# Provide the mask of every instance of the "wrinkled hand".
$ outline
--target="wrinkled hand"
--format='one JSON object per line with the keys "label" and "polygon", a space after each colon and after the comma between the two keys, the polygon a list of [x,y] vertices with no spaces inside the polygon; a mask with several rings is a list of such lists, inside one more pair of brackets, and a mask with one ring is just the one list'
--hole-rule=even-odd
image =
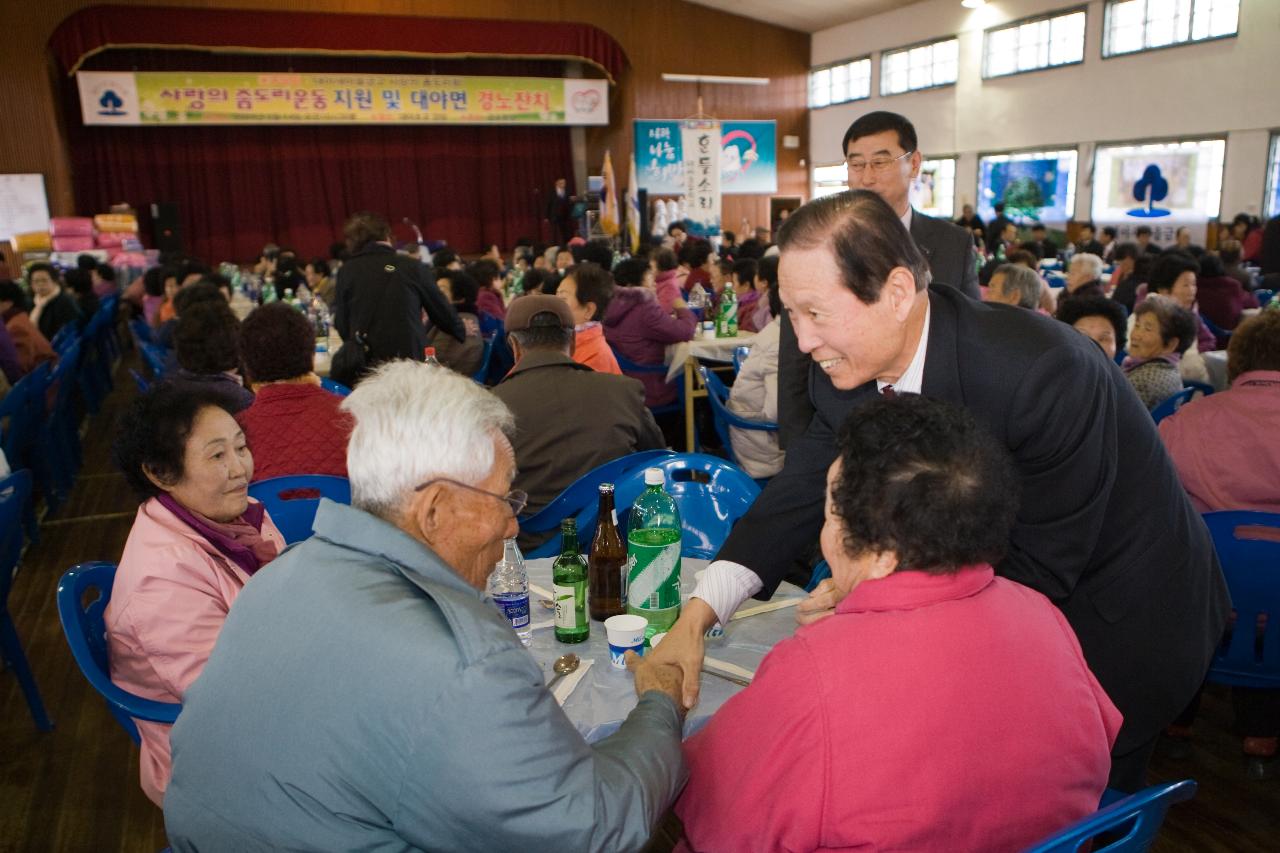
{"label": "wrinkled hand", "polygon": [[686,710],[681,700],[682,694],[683,674],[678,666],[653,661],[650,657],[642,657],[629,650],[625,655],[627,668],[634,674],[634,683],[637,696],[642,696],[647,691],[656,690],[670,697],[683,718]]}
{"label": "wrinkled hand", "polygon": [[799,602],[796,608],[796,620],[801,625],[808,625],[834,614],[835,608],[838,601],[837,590],[832,579],[828,578],[821,581],[807,597]]}
{"label": "wrinkled hand", "polygon": [[682,697],[679,701],[685,709],[691,709],[696,705],[700,689],[700,677],[704,653],[704,634],[717,620],[714,609],[697,597],[690,599],[683,608],[680,616],[656,649],[651,650],[647,658],[657,664],[667,664],[677,666],[683,673]]}

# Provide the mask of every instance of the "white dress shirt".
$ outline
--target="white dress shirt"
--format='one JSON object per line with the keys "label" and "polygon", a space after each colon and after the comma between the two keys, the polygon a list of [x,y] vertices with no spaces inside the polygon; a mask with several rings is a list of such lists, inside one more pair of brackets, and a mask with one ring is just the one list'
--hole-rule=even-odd
{"label": "white dress shirt", "polygon": [[[751,597],[761,590],[763,585],[758,575],[743,565],[727,560],[717,560],[712,562],[699,580],[692,595],[703,600],[716,612],[719,623],[723,626],[728,621],[746,599]],[[920,394],[922,386],[923,374],[931,317],[931,307],[926,300],[926,312],[921,336],[912,359],[904,373],[893,383],[886,383],[876,379],[877,390],[881,392],[886,385],[892,384],[895,392]],[[909,207],[905,219],[909,220],[911,211]],[[927,301],[927,289],[924,293]]]}

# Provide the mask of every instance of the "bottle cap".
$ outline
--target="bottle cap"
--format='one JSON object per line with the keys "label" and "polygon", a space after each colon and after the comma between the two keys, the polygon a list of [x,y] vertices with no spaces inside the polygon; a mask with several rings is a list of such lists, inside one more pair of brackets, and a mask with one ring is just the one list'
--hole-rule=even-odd
{"label": "bottle cap", "polygon": [[432,359],[436,358],[436,351],[434,347],[428,346],[424,348],[424,359]]}
{"label": "bottle cap", "polygon": [[615,488],[614,483],[601,483],[598,488],[600,493],[613,493]]}
{"label": "bottle cap", "polygon": [[654,467],[646,468],[644,477],[646,486],[661,485],[665,484],[665,474],[661,468]]}

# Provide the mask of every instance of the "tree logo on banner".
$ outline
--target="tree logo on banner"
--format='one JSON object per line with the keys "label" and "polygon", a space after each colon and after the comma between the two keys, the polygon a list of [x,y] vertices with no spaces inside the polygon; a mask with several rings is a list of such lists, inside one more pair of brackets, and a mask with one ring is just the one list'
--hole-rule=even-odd
{"label": "tree logo on banner", "polygon": [[102,108],[98,112],[99,115],[112,116],[124,115],[126,113],[121,109],[124,104],[123,100],[115,90],[111,89],[107,89],[99,99],[99,103]]}
{"label": "tree logo on banner", "polygon": [[1163,176],[1158,165],[1153,163],[1146,167],[1140,179],[1135,182],[1133,189],[1134,199],[1145,204],[1145,206],[1129,210],[1127,215],[1144,218],[1152,218],[1170,216],[1171,210],[1155,207],[1155,202],[1162,201],[1169,195],[1169,183]]}

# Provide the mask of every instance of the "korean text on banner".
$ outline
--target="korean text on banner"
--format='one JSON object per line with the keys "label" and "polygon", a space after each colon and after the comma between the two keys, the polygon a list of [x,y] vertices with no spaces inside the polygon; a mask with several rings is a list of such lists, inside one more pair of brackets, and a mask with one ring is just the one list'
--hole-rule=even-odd
{"label": "korean text on banner", "polygon": [[85,125],[350,124],[354,123],[580,125],[608,125],[607,81],[600,79],[493,77],[445,75],[425,76],[412,75],[190,72],[80,72],[76,74]]}
{"label": "korean text on banner", "polygon": [[720,122],[711,120],[689,120],[682,123],[681,128],[686,205],[686,216],[690,233],[695,236],[710,237],[720,234],[721,195],[720,168]]}

